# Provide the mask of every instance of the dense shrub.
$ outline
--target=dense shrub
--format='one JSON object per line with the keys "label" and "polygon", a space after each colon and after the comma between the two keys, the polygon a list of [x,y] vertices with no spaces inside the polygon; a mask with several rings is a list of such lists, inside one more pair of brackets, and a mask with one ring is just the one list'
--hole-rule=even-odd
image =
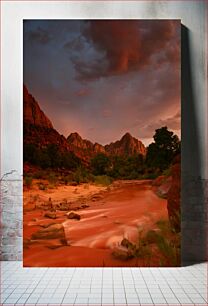
{"label": "dense shrub", "polygon": [[32,182],[33,180],[31,176],[25,176],[24,181],[27,188],[30,188],[32,186]]}
{"label": "dense shrub", "polygon": [[110,165],[110,160],[108,156],[107,156],[103,153],[98,153],[95,157],[91,159],[91,165],[92,171],[94,175],[102,175],[106,174],[109,169]]}
{"label": "dense shrub", "polygon": [[111,169],[106,173],[110,176],[114,178],[123,179],[139,179],[144,172],[145,170],[144,157],[140,154],[134,154],[136,155],[123,157],[118,156],[114,156],[111,161]]}
{"label": "dense shrub", "polygon": [[58,146],[54,144],[50,144],[44,148],[39,148],[33,144],[26,144],[25,146],[24,144],[24,149],[23,154],[24,162],[28,162],[32,164],[41,167],[42,169],[53,168],[51,169],[64,168],[70,170],[74,170],[78,168],[80,166],[81,162],[79,158],[72,152],[59,152],[59,150]]}
{"label": "dense shrub", "polygon": [[109,186],[113,181],[114,180],[110,177],[106,175],[101,175],[99,176],[94,176],[94,180],[95,184],[101,185],[104,186]]}
{"label": "dense shrub", "polygon": [[78,184],[83,183],[87,183],[89,180],[89,175],[86,169],[85,168],[80,166],[80,167],[77,168],[73,175],[73,180]]}

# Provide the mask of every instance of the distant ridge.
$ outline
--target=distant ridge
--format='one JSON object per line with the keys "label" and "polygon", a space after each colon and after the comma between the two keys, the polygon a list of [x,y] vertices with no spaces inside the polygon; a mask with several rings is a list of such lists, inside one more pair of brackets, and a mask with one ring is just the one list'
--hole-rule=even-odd
{"label": "distant ridge", "polygon": [[105,149],[108,154],[113,155],[131,155],[140,154],[145,155],[146,153],[146,149],[143,143],[139,140],[133,137],[130,133],[126,133],[121,139],[117,141],[105,146]]}
{"label": "distant ridge", "polygon": [[103,153],[109,156],[113,155],[126,156],[131,156],[137,154],[146,155],[146,149],[143,143],[139,140],[134,137],[129,133],[126,133],[121,139],[104,146],[98,143],[92,143],[91,141],[84,139],[76,132],[72,133],[66,138],[58,133],[54,128],[52,123],[50,120],[41,109],[38,103],[32,95],[27,90],[26,86],[23,86],[23,108],[24,130],[24,144],[33,144],[41,148],[45,147],[49,144],[55,144],[59,147],[60,151],[70,151],[80,158],[85,162],[89,162],[92,157],[99,153]]}

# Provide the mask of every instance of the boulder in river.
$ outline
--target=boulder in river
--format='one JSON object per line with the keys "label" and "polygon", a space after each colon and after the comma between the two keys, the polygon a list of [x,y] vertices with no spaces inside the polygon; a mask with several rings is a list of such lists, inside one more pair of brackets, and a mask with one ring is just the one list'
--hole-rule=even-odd
{"label": "boulder in river", "polygon": [[82,203],[81,208],[85,209],[83,208],[88,208],[90,206],[87,204],[83,204]]}
{"label": "boulder in river", "polygon": [[121,246],[122,246],[128,249],[134,249],[135,247],[135,245],[126,238],[124,238],[121,242]]}
{"label": "boulder in river", "polygon": [[49,212],[45,214],[44,217],[52,219],[56,219],[57,218],[56,213],[52,212]]}
{"label": "boulder in river", "polygon": [[38,231],[34,233],[33,233],[31,238],[35,240],[40,239],[65,239],[65,235],[64,228],[62,224],[63,223],[58,223],[60,224],[55,224],[51,225],[46,228],[41,229]]}
{"label": "boulder in river", "polygon": [[68,219],[73,219],[80,220],[81,218],[82,217],[78,214],[72,211],[70,212],[69,212],[66,214]]}
{"label": "boulder in river", "polygon": [[135,245],[126,238],[125,238],[121,241],[121,245],[114,248],[112,254],[116,259],[117,259],[124,260],[122,261],[128,260],[134,257],[135,252],[136,248],[136,245]]}

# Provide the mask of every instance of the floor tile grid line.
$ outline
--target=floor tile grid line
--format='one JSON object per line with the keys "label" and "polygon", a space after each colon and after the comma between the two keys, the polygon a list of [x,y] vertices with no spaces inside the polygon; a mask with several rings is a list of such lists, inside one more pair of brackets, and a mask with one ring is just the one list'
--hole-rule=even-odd
{"label": "floor tile grid line", "polygon": [[[137,278],[136,280],[135,277],[135,276],[133,272],[135,272],[135,270],[131,269],[132,276],[133,278],[135,291],[137,296],[140,303],[141,305],[141,303],[138,291],[136,285]],[[142,278],[145,285],[147,288],[146,283],[144,279],[140,270],[139,268],[138,270],[138,274],[136,275],[140,274],[141,278]],[[151,294],[150,297],[151,299]]]}
{"label": "floor tile grid line", "polygon": [[[96,270],[97,271],[93,270],[92,274],[91,272],[90,283],[90,294],[92,291],[92,284],[94,273],[98,271]],[[101,275],[103,278],[103,271],[101,268]],[[88,295],[88,305],[89,303],[89,293]],[[102,284],[101,287],[102,289]],[[75,301],[76,303],[76,300]]]}
{"label": "floor tile grid line", "polygon": [[[151,269],[149,269],[149,272],[153,272],[151,274],[153,275],[155,280],[157,280],[158,283],[158,276],[159,275],[155,274],[155,271]],[[172,275],[172,277],[178,274],[178,271],[174,270],[173,269],[171,273]],[[123,282],[124,280],[124,271],[126,270],[120,269],[120,273],[122,270],[123,276]],[[55,273],[54,269],[53,271],[53,275]],[[63,273],[63,271],[61,275],[65,275]],[[21,273],[19,273],[23,275],[21,276],[25,276]],[[127,277],[128,279],[128,276],[126,273]],[[194,305],[193,303],[190,305]],[[133,270],[130,271],[133,272]],[[175,273],[172,273],[173,271]],[[200,279],[198,276],[199,280],[200,280]],[[197,304],[196,304],[197,306],[199,305]],[[160,275],[159,278],[160,280]],[[169,271],[168,272],[169,274]],[[60,274],[59,275],[60,277]],[[133,278],[134,280],[134,277]],[[59,282],[60,284],[60,281]],[[135,285],[135,282],[134,283]],[[128,301],[127,302],[128,304]]]}
{"label": "floor tile grid line", "polygon": [[135,285],[134,280],[133,278],[131,269],[127,269],[129,270],[122,270],[123,277],[124,283],[124,285],[125,289],[127,285],[128,287],[130,283],[131,284],[130,288],[132,287],[132,283],[133,285],[134,291],[135,289]]}
{"label": "floor tile grid line", "polygon": [[141,305],[140,299],[138,293],[136,289],[135,279],[134,278],[133,271],[131,268],[130,270],[133,281],[135,291],[139,302],[139,305]]}
{"label": "floor tile grid line", "polygon": [[[81,274],[81,279],[79,283],[79,287],[77,288],[82,288],[82,285],[83,275],[86,276],[83,274],[86,274],[85,270],[83,268],[79,271],[78,269],[76,269],[76,271],[79,275],[79,272],[81,273],[80,276]],[[79,297],[80,300],[79,293],[76,293],[76,295],[74,301],[74,306],[75,304],[78,305],[77,301]],[[88,302],[88,297],[87,300]],[[76,276],[76,273],[75,274]]]}
{"label": "floor tile grid line", "polygon": [[[188,280],[188,275],[185,274],[184,280],[188,281],[188,282],[194,289],[195,290],[196,290],[204,301],[205,303],[206,301],[202,295],[200,293],[195,286],[194,287],[192,283],[191,285],[189,278]],[[183,290],[185,295],[190,299],[190,295],[189,297],[188,295],[184,289],[183,285],[182,287],[181,284],[182,283],[178,283],[180,284],[180,288]],[[195,277],[195,276],[192,271],[193,270],[190,270],[191,274]]]}
{"label": "floor tile grid line", "polygon": [[[161,269],[159,269],[159,273],[163,276],[162,277],[168,286],[168,287],[171,291],[175,298],[178,302],[180,305],[180,303],[173,289],[172,287],[171,289],[170,283],[166,281],[162,273]],[[180,287],[181,289],[181,287],[176,278],[175,277],[175,275],[168,270],[169,274],[170,274],[171,278],[175,279],[177,283],[178,283]],[[166,301],[167,302],[168,302],[163,292],[163,290],[161,290],[162,293]],[[159,286],[160,288],[160,285]]]}
{"label": "floor tile grid line", "polygon": [[[108,274],[109,276],[110,274],[110,278],[113,282],[113,274],[112,269],[109,270],[105,270],[103,267],[102,270],[102,277],[101,284],[102,282],[101,293],[101,303],[103,306],[104,300],[104,279],[106,274],[108,272]],[[114,294],[113,296],[113,305],[114,303]],[[106,271],[107,271],[107,272],[104,272]]]}
{"label": "floor tile grid line", "polygon": [[[179,287],[180,289],[186,297],[188,299],[193,302],[194,305],[194,301],[192,301],[190,294],[188,295],[184,288],[183,284],[181,283],[183,282],[179,282],[177,278],[177,283],[178,283],[180,287]],[[196,289],[195,286],[193,286],[190,282],[190,280],[185,277],[182,278],[178,271],[177,270],[178,276],[183,280],[181,281],[185,280],[189,282],[187,283],[191,285],[194,290]],[[177,275],[176,275],[173,273],[171,273],[173,278],[176,279]],[[201,298],[201,300],[202,298],[205,304],[206,302],[202,295],[200,294],[199,295]],[[173,290],[175,296],[176,296],[176,293],[174,291],[178,291],[175,289],[176,290],[172,289],[172,292]]]}
{"label": "floor tile grid line", "polygon": [[[7,299],[9,299],[12,294],[15,290],[15,289],[15,287],[14,290],[10,292],[10,294],[4,298],[3,302],[7,301]],[[25,293],[26,289],[26,287],[24,291],[22,289],[23,295]],[[12,271],[8,276],[9,278],[9,275],[13,274],[12,273]],[[17,271],[17,269],[14,270]],[[16,288],[18,288],[18,284],[17,287]]]}
{"label": "floor tile grid line", "polygon": [[124,277],[123,276],[124,271],[125,270],[121,269],[122,283],[123,283],[124,291],[125,299],[127,305],[127,299],[125,287]]}
{"label": "floor tile grid line", "polygon": [[[152,277],[155,281],[158,286],[159,289],[162,296],[166,302],[168,305],[168,303],[164,294],[159,285],[156,277],[155,276],[155,275],[151,269],[150,272],[152,276]],[[153,301],[154,304],[154,296],[153,298],[152,294],[150,290],[151,297]],[[159,272],[160,274],[160,270],[158,270],[157,273]]]}
{"label": "floor tile grid line", "polygon": [[[72,277],[71,278],[68,286],[67,289],[69,288],[71,282],[76,271],[76,269],[73,269]],[[63,302],[66,295],[67,290],[66,289],[64,296],[63,294],[62,302]],[[53,274],[54,276],[55,274],[55,270]],[[59,283],[60,285],[61,280],[61,278]]]}
{"label": "floor tile grid line", "polygon": [[[167,280],[168,279],[167,276],[169,276],[171,275],[169,270],[167,270],[166,277],[167,279],[165,279],[163,274],[160,268],[156,271],[157,270],[151,270],[152,273],[156,283],[158,286],[163,297],[167,304],[170,303],[170,300],[174,300],[175,298],[175,302],[176,304],[176,300],[179,305],[180,303],[178,299],[174,293],[170,285]],[[161,281],[163,285],[161,285],[160,281]],[[164,285],[165,283],[165,287],[163,287]],[[154,299],[153,297],[153,301],[154,303]],[[170,296],[170,297],[167,296],[171,295]]]}
{"label": "floor tile grid line", "polygon": [[[206,285],[205,283],[206,287],[206,295],[205,300],[207,303],[208,305],[208,263],[206,262],[205,264],[206,268],[206,272],[202,271],[203,270],[198,268],[200,267],[197,268],[198,271],[201,270],[203,275],[206,276]],[[196,290],[200,295],[203,299],[205,298],[201,295],[201,293],[198,289],[198,288],[194,286],[194,287]]]}
{"label": "floor tile grid line", "polygon": [[[180,283],[179,282],[176,274],[177,270],[173,268],[172,270],[168,270],[170,277],[170,279],[174,279],[177,284],[181,287]],[[163,271],[164,270],[160,269],[159,270],[161,274],[161,276],[162,274],[164,279],[164,274],[162,273]],[[169,286],[170,286],[170,285],[168,282]],[[166,278],[167,280],[167,277]]]}
{"label": "floor tile grid line", "polygon": [[[174,271],[171,271],[170,274],[171,274],[171,277],[175,280],[178,285],[180,290],[182,290],[183,293],[187,299],[188,300],[190,300],[191,301],[189,297],[184,290],[184,289],[178,281],[177,276],[173,273],[171,273],[172,272]],[[171,287],[170,283],[168,282],[166,283],[170,286],[169,287],[173,293],[176,299],[180,302],[180,299],[176,295],[175,291],[177,291],[172,288]]]}
{"label": "floor tile grid line", "polygon": [[[189,299],[193,302],[190,296],[190,294],[189,296],[181,285],[181,288],[188,299]],[[205,303],[205,301],[202,296],[201,297],[204,301]]]}
{"label": "floor tile grid line", "polygon": [[[148,292],[149,292],[150,297],[152,301],[152,304],[154,304],[153,301],[152,296],[147,285],[146,281],[142,272],[141,268],[139,268],[140,273],[145,284]],[[138,295],[139,300],[140,302],[140,299]]]}
{"label": "floor tile grid line", "polygon": [[[101,305],[103,301],[103,285],[104,281],[103,283],[104,273],[103,269],[102,267],[102,271],[101,274],[102,272],[101,285]],[[92,292],[92,284],[91,282],[90,292]],[[112,279],[112,274],[111,277]]]}
{"label": "floor tile grid line", "polygon": [[[206,279],[205,289],[206,288],[205,300],[207,303],[208,306],[208,263],[206,263],[206,274],[205,272]],[[200,292],[199,289],[196,287],[194,287],[196,290],[200,295],[200,297],[201,295],[203,299],[204,298],[201,294],[201,290]]]}
{"label": "floor tile grid line", "polygon": [[200,273],[202,274],[206,274],[202,272],[204,271],[201,271],[199,270],[201,269],[194,268],[196,269],[188,269],[186,273],[184,270],[186,276],[188,272],[190,274],[195,278],[196,278],[198,277],[194,274],[196,273],[192,273],[196,271],[198,272],[200,271]]}
{"label": "floor tile grid line", "polygon": [[116,270],[112,270],[112,279],[113,287],[112,285],[113,291],[113,305],[115,305],[115,290],[114,277],[114,271]]}
{"label": "floor tile grid line", "polygon": [[[43,277],[39,277],[39,280],[36,286],[33,290],[31,294],[35,291],[34,290],[38,287],[38,285],[41,281],[44,276],[45,274],[46,276],[47,270],[44,271],[43,269],[42,272],[43,270],[43,274],[41,276]],[[17,303],[20,299],[21,299],[22,298],[18,299]],[[29,296],[27,300],[26,301],[28,300],[30,296]],[[28,269],[28,273],[29,275],[29,271]],[[23,266],[23,268],[24,268],[24,267]],[[44,274],[44,272],[45,272],[45,273]],[[26,303],[26,302],[25,301],[25,303]]]}
{"label": "floor tile grid line", "polygon": [[[12,290],[11,292],[7,297],[3,299],[3,302],[2,300],[2,296],[3,292],[1,291],[1,287],[0,290],[0,304],[2,302],[3,304],[5,300],[6,302],[6,300],[12,293],[13,292],[14,292],[15,288],[14,287],[13,291]],[[0,278],[1,282],[3,278],[2,271],[3,271],[2,266],[2,262],[0,262]],[[11,271],[10,276],[12,273]]]}
{"label": "floor tile grid line", "polygon": [[[112,301],[112,305],[116,304],[115,303],[115,294],[114,285],[113,270],[114,269],[110,268],[111,269],[106,272],[106,270],[103,270],[103,278],[102,280],[103,284],[101,292],[102,296],[102,305],[106,305],[107,301],[106,303],[106,292],[112,291],[112,298],[108,297],[108,299]],[[112,284],[110,288],[105,286],[107,285],[103,282],[105,281],[106,283],[106,275],[108,275],[108,284],[109,282],[109,274],[110,276],[110,283]],[[109,306],[111,302],[109,300],[108,302]],[[103,301],[105,300],[105,302]],[[109,290],[110,289],[112,290]],[[104,298],[105,296],[105,299]]]}

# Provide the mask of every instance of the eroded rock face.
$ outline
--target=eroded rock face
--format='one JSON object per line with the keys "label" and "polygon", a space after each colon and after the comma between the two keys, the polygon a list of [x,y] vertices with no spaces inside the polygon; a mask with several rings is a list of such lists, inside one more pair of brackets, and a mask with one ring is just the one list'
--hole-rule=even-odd
{"label": "eroded rock face", "polygon": [[153,188],[158,196],[166,199],[170,188],[172,183],[172,176],[167,177],[163,175],[158,177],[152,182],[152,184]]}
{"label": "eroded rock face", "polygon": [[128,133],[127,133],[119,140],[115,142],[108,145],[104,146],[98,143],[92,143],[91,141],[84,139],[76,132],[69,135],[67,139],[62,135],[61,135],[54,129],[52,124],[49,119],[41,109],[38,103],[32,95],[28,91],[24,85],[23,92],[24,124],[24,144],[32,144],[40,148],[44,148],[50,144],[56,144],[59,148],[60,152],[64,152],[68,151],[73,152],[76,156],[80,158],[84,164],[88,165],[91,159],[92,158],[99,153],[103,153],[107,155],[117,155],[121,156],[126,155],[130,156],[135,154],[139,154],[146,155],[146,149],[141,141],[133,137]]}
{"label": "eroded rock face", "polygon": [[24,99],[23,108],[23,118],[25,123],[31,124],[44,127],[51,129],[53,128],[53,126],[51,122],[43,112],[40,108],[37,102],[34,98],[28,91],[25,85],[23,88],[23,101]]}
{"label": "eroded rock face", "polygon": [[140,154],[145,155],[146,153],[146,149],[142,142],[139,140],[131,136],[130,133],[126,133],[120,140],[105,146],[105,149],[108,154],[113,155],[120,155],[120,156],[124,155],[128,155],[128,156],[136,154]]}
{"label": "eroded rock face", "polygon": [[175,159],[171,170],[172,180],[171,186],[167,194],[167,202],[168,200],[167,206],[169,217],[170,222],[172,227],[174,228],[176,232],[180,232],[180,225],[181,221],[180,214],[181,192],[181,168],[180,155],[178,155]]}
{"label": "eroded rock face", "polygon": [[101,153],[106,153],[105,147],[100,144],[96,143],[94,145],[94,151],[96,154]]}
{"label": "eroded rock face", "polygon": [[33,144],[40,148],[45,147],[50,144],[54,144],[58,146],[62,152],[65,151],[71,151],[71,149],[66,140],[64,136],[59,134],[55,129],[42,126],[38,126],[27,123],[24,123],[24,144]]}
{"label": "eroded rock face", "polygon": [[46,228],[41,229],[35,233],[33,233],[31,238],[34,240],[41,239],[65,239],[65,234],[63,225],[61,223],[59,224],[55,224],[51,225]]}
{"label": "eroded rock face", "polygon": [[82,138],[79,134],[75,132],[76,133],[72,133],[67,137],[67,141],[74,153],[81,158],[87,160],[85,161],[89,161],[92,157],[96,155],[96,150],[95,152],[93,143],[88,140]]}
{"label": "eroded rock face", "polygon": [[53,127],[52,123],[41,109],[38,103],[32,95],[27,91],[26,85],[23,88],[23,109],[24,131],[24,144],[33,144],[40,148],[47,146],[49,144],[56,144],[60,149],[60,151],[72,151],[65,137],[57,132]]}
{"label": "eroded rock face", "polygon": [[68,136],[67,141],[73,146],[77,148],[93,150],[93,143],[90,142],[90,141],[83,139],[82,138],[77,132],[73,133],[72,133]]}
{"label": "eroded rock face", "polygon": [[142,142],[139,140],[133,137],[128,133],[125,134],[120,140],[105,146],[100,145],[102,144],[96,143],[94,144],[91,142],[82,138],[78,133],[73,133],[68,136],[67,140],[70,146],[76,155],[84,159],[89,160],[93,157],[99,153],[103,153],[109,156],[114,155],[124,156],[126,155],[130,156],[136,154],[140,154],[145,155],[146,153],[146,149]]}

